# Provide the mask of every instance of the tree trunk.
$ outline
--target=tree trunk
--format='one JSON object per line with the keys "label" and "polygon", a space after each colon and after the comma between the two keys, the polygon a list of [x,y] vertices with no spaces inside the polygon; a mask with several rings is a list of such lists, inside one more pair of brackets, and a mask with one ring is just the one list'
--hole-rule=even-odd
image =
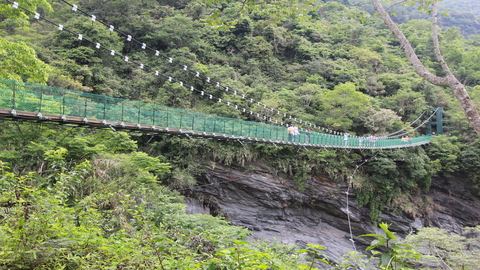
{"label": "tree trunk", "polygon": [[480,136],[480,116],[466,90],[464,85],[455,77],[444,60],[439,48],[437,18],[438,14],[437,9],[438,0],[434,0],[432,16],[433,20],[433,38],[435,54],[438,60],[446,74],[446,77],[440,77],[433,74],[422,64],[410,43],[403,33],[393,21],[388,14],[381,3],[381,0],[372,0],[373,4],[383,20],[399,41],[410,62],[418,74],[431,83],[435,85],[447,87],[452,89],[464,112],[467,119],[473,127],[478,136]]}

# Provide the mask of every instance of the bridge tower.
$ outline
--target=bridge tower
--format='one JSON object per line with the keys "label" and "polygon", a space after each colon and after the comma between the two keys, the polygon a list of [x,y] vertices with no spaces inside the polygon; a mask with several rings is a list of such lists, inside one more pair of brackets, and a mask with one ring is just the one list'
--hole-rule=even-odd
{"label": "bridge tower", "polygon": [[425,134],[432,134],[432,132],[436,132],[433,134],[443,134],[443,119],[442,121],[443,115],[443,108],[436,108],[437,109],[432,109],[432,111],[436,111],[435,115],[433,116],[431,121],[427,124],[427,133]]}

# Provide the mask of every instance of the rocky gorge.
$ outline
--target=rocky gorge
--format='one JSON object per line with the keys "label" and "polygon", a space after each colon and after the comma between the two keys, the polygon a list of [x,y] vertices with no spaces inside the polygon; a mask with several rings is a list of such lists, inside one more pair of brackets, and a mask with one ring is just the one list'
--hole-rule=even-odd
{"label": "rocky gorge", "polygon": [[[363,252],[371,239],[356,236],[371,233],[380,233],[380,229],[373,225],[367,208],[359,207],[352,192],[347,193],[347,182],[343,180],[335,180],[318,177],[309,177],[308,182],[309,187],[304,191],[297,190],[293,181],[284,175],[261,163],[249,164],[247,171],[245,166],[225,166],[211,162],[207,171],[196,180],[198,185],[185,192],[188,213],[198,213],[223,216],[233,225],[245,227],[252,231],[254,238],[280,241],[285,244],[303,246],[308,243],[326,246],[326,255],[333,259],[337,258],[353,249]],[[480,225],[480,198],[478,190],[459,179],[448,179],[437,177],[432,180],[431,189],[425,194],[419,195],[411,200],[422,206],[423,211],[412,213],[401,211],[385,211],[381,216],[381,221],[390,224],[390,228],[397,236],[404,237],[417,229],[427,226],[435,226],[451,232],[460,232],[462,227]]]}

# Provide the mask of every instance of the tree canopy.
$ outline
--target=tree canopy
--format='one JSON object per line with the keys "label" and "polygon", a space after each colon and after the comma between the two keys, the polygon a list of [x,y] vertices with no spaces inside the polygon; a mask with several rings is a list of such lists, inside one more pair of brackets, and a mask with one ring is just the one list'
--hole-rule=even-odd
{"label": "tree canopy", "polygon": [[[87,16],[64,2],[34,1],[17,1],[22,6],[63,25],[64,30],[4,3],[0,3],[0,77],[28,81],[246,120],[259,121],[251,115],[258,112],[285,123],[292,122],[284,114],[336,131],[346,131],[356,135],[384,135],[407,127],[412,136],[423,135],[427,129],[408,127],[418,116],[437,107],[444,107],[444,135],[437,135],[429,147],[380,153],[377,159],[361,167],[352,184],[359,203],[370,210],[372,221],[378,222],[382,211],[403,211],[416,214],[423,210],[402,202],[428,190],[433,176],[466,180],[475,191],[480,179],[477,174],[480,162],[479,142],[454,94],[442,78],[457,78],[475,105],[480,104],[480,37],[465,37],[461,29],[456,27],[437,29],[438,41],[432,34],[432,23],[419,17],[396,25],[410,43],[408,54],[401,50],[404,46],[381,19],[345,1],[225,1],[219,0],[103,1],[79,0],[74,2]],[[243,241],[248,234],[244,229],[231,228],[220,218],[185,215],[181,199],[174,190],[191,186],[207,169],[206,160],[231,166],[260,160],[284,174],[299,191],[308,191],[308,178],[333,179],[344,184],[356,167],[352,160],[366,159],[368,154],[361,152],[344,153],[259,144],[247,145],[171,137],[86,129],[79,127],[2,121],[0,131],[1,207],[5,201],[10,212],[0,220],[1,260],[9,268],[23,263],[23,268],[69,266],[73,269],[110,267],[207,268],[263,267],[272,264],[290,270],[298,266],[298,253],[283,246],[253,246]],[[169,76],[246,109],[246,113],[202,95],[196,95],[178,83],[167,80]],[[422,70],[443,83],[430,84],[412,66],[409,59],[415,53]],[[132,61],[140,62],[167,75],[163,77],[133,65]],[[127,56],[131,61],[112,56],[110,49]],[[207,82],[207,78],[229,87],[229,91]],[[87,38],[99,43],[109,49],[97,49]],[[82,40],[64,29],[69,29],[84,35]],[[433,50],[437,46],[448,68]],[[424,238],[411,240],[424,248]],[[447,260],[456,265],[455,252]],[[142,48],[143,43],[159,53]],[[265,105],[249,102],[249,97]],[[332,163],[329,167],[318,167],[324,163]],[[118,32],[108,30],[112,24]],[[185,70],[185,66],[199,74]]]}

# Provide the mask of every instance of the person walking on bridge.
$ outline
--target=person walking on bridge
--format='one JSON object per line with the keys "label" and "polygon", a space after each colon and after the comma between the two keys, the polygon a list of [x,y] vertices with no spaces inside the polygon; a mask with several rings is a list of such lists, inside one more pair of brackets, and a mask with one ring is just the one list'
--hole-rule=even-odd
{"label": "person walking on bridge", "polygon": [[362,147],[363,145],[363,141],[364,143],[365,137],[364,136],[360,136],[360,138],[358,140],[359,147]]}
{"label": "person walking on bridge", "polygon": [[293,141],[296,142],[299,137],[300,131],[299,133],[298,127],[294,125],[293,128]]}
{"label": "person walking on bridge", "polygon": [[348,139],[349,133],[345,132],[344,135],[344,145],[347,146],[348,146]]}
{"label": "person walking on bridge", "polygon": [[290,124],[287,130],[288,136],[288,141],[289,141],[293,142],[294,140],[294,128],[293,124]]}

